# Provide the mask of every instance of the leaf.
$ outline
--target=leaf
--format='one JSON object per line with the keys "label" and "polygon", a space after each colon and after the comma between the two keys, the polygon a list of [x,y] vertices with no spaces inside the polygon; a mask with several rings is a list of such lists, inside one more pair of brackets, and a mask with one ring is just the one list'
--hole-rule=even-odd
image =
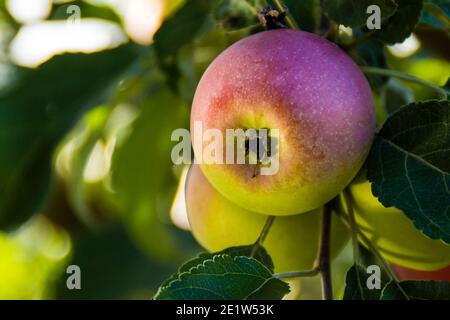
{"label": "leaf", "polygon": [[450,78],[449,78],[446,83],[443,87],[443,88],[447,93],[447,100],[450,100]]}
{"label": "leaf", "polygon": [[135,238],[149,253],[164,259],[184,259],[178,244],[171,235],[171,224],[164,220],[168,220],[170,205],[176,190],[177,180],[172,171],[173,163],[171,159],[172,143],[170,139],[172,132],[177,129],[186,127],[188,122],[187,105],[167,88],[156,83],[153,88],[147,88],[147,96],[139,105],[142,111],[133,124],[129,136],[117,147],[112,160],[112,184],[123,212],[122,218],[131,233]]}
{"label": "leaf", "polygon": [[[59,279],[55,299],[143,299],[157,292],[160,282],[171,274],[177,268],[172,264],[168,264],[158,259],[150,257],[137,247],[128,234],[120,225],[100,229],[95,232],[80,232],[75,234],[72,239],[73,245],[73,256],[69,264],[81,266],[82,290],[67,290],[67,275],[65,274]],[[195,247],[195,243],[188,234],[184,232],[183,237],[187,252],[193,251],[189,246]],[[66,262],[64,268],[68,267]]]}
{"label": "leaf", "polygon": [[[250,257],[255,246],[251,245],[249,246],[245,246],[231,247],[215,253],[206,253],[208,252],[201,253],[196,257],[188,261],[180,267],[178,271],[165,281],[160,287],[165,287],[171,282],[179,278],[180,274],[187,272],[192,268],[201,265],[205,261],[212,258],[217,255],[225,254],[232,257],[243,256]],[[273,274],[274,268],[273,262],[271,258],[266,251],[262,246],[258,246],[258,247],[253,258],[257,260],[267,267]]]}
{"label": "leaf", "polygon": [[324,0],[323,5],[324,11],[326,15],[337,23],[348,27],[359,28],[367,25],[367,21],[370,16],[367,12],[367,8],[372,5],[376,5],[380,8],[382,21],[384,21],[391,17],[397,11],[397,4],[392,0]]}
{"label": "leaf", "polygon": [[207,22],[211,21],[211,9],[217,4],[217,0],[192,0],[188,2],[179,10],[171,18],[167,19],[155,35],[154,39],[155,41],[154,46],[158,56],[163,60],[176,55],[179,49],[188,44],[191,43],[205,32],[204,28]]}
{"label": "leaf", "polygon": [[449,187],[450,181],[449,173],[450,169],[450,132],[449,128],[450,116],[450,101],[427,101],[409,104],[403,107],[396,112],[387,120],[382,129],[376,137],[368,159],[368,170],[367,177],[372,183],[372,192],[385,207],[395,206],[403,211],[414,223],[416,227],[432,239],[440,239],[450,244],[450,221],[449,217],[450,199]]}
{"label": "leaf", "polygon": [[112,90],[137,59],[140,51],[136,45],[127,45],[115,49],[89,55],[79,54],[69,54],[56,57],[38,68],[33,70],[19,68],[9,85],[0,91],[0,168],[0,228],[13,227],[25,221],[42,206],[48,193],[51,180],[51,159],[55,147],[86,110],[107,100]]}
{"label": "leaf", "polygon": [[214,19],[218,22],[221,27],[227,30],[236,30],[248,27],[254,25],[259,25],[258,13],[265,5],[263,0],[224,0],[215,8],[214,13]]}
{"label": "leaf", "polygon": [[167,75],[167,81],[171,89],[178,91],[178,80],[180,76],[180,71],[176,60],[179,50],[185,46],[194,42],[211,30],[214,25],[211,12],[219,0],[190,0],[171,17],[165,21],[154,37],[154,46],[156,53],[158,63],[160,67]]}
{"label": "leaf", "polygon": [[[361,64],[368,66],[380,68],[388,68],[385,55],[384,47],[383,43],[375,39],[371,39],[366,41],[360,45],[356,48],[357,60],[360,60]],[[373,88],[378,88],[386,84],[389,79],[388,77],[378,76],[369,76],[368,79]]]}
{"label": "leaf", "polygon": [[412,103],[414,100],[414,94],[412,90],[408,87],[402,84],[401,82],[394,79],[390,79],[388,83],[384,88],[382,95],[383,100],[385,109],[389,115],[396,111],[402,106]]}
{"label": "leaf", "polygon": [[369,289],[367,285],[367,281],[369,276],[364,267],[356,264],[351,267],[347,273],[346,280],[346,285],[343,300],[379,300],[381,293],[381,289]]}
{"label": "leaf", "polygon": [[278,279],[273,278],[270,270],[257,260],[252,258],[240,256],[234,258],[226,254],[222,254],[206,260],[200,265],[189,270],[188,272],[182,273],[178,279],[173,281],[169,285],[160,288],[154,299],[159,300],[233,300],[262,299],[280,299],[289,292],[289,285]]}
{"label": "leaf", "polygon": [[292,15],[299,26],[301,30],[314,33],[318,29],[321,19],[321,8],[319,0],[304,0],[300,1],[296,0],[284,0],[285,5],[288,7],[289,11]]}
{"label": "leaf", "polygon": [[407,298],[411,300],[450,300],[450,282],[424,281],[406,281],[399,284],[405,293],[406,293],[407,297],[401,291],[395,283],[396,282],[390,281],[383,290],[381,300],[406,300]]}
{"label": "leaf", "polygon": [[402,42],[409,37],[419,20],[423,5],[423,0],[395,0],[398,6],[398,8],[394,15],[382,24],[382,28],[375,33],[375,36],[382,41],[388,44],[393,44]]}

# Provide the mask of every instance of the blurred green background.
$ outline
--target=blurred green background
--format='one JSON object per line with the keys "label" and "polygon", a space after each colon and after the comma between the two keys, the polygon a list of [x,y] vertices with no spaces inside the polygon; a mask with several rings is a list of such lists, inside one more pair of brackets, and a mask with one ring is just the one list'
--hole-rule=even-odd
{"label": "blurred green background", "polygon": [[[219,8],[220,1],[156,0],[92,0],[88,1],[0,0],[0,293],[0,299],[150,299],[164,279],[177,270],[178,265],[202,251],[190,234],[184,206],[182,177],[187,168],[172,165],[170,135],[175,128],[188,128],[190,104],[198,81],[206,67],[223,49],[246,35],[260,30],[255,13],[239,1],[223,1]],[[383,59],[376,55],[381,52],[371,51],[368,59],[440,85],[444,84],[450,74],[450,43],[448,33],[424,17],[414,34],[401,44],[382,49]],[[417,99],[434,98],[433,93],[423,88],[391,79],[386,86],[373,88],[380,122],[400,104]],[[314,8],[315,1],[286,1],[303,29],[320,33],[320,14]],[[82,290],[68,290],[66,269],[71,263],[81,267]],[[337,278],[342,281],[347,267],[351,264],[351,254],[347,249],[337,261]],[[316,280],[305,283],[303,292],[293,292],[303,298],[321,297]],[[351,37],[350,31],[342,27],[341,38]]]}

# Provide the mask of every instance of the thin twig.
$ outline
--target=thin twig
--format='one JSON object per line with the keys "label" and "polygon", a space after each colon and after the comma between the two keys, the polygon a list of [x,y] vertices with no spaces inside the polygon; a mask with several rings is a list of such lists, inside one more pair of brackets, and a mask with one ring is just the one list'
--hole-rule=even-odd
{"label": "thin twig", "polygon": [[324,37],[330,41],[337,43],[337,39],[339,39],[339,25],[337,24],[333,21],[330,22],[330,27],[328,31]]}
{"label": "thin twig", "polygon": [[444,98],[442,99],[447,99],[447,91],[442,88],[438,86],[426,81],[404,73],[398,71],[373,67],[362,66],[361,69],[365,74],[370,75],[378,75],[398,78],[407,81],[419,84],[428,88],[435,91],[435,92],[440,94]]}
{"label": "thin twig", "polygon": [[259,247],[263,245],[263,243],[265,240],[274,221],[275,217],[273,216],[268,216],[268,218],[266,220],[265,224],[252,249],[251,256],[252,258],[255,255]]}

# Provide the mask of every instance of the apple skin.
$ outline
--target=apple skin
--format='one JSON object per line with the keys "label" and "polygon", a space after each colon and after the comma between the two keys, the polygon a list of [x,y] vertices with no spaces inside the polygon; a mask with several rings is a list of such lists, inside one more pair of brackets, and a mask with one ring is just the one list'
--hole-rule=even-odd
{"label": "apple skin", "polygon": [[241,206],[255,212],[272,215],[292,215],[316,209],[340,193],[343,188],[351,182],[361,167],[367,155],[373,139],[376,124],[373,99],[369,84],[357,65],[336,45],[316,35],[300,31],[288,30],[273,30],[256,34],[239,41],[227,49],[213,61],[202,77],[195,94],[191,115],[191,135],[197,160],[210,141],[204,141],[200,135],[193,130],[195,122],[201,122],[204,131],[212,128],[220,130],[225,138],[227,129],[279,129],[279,172],[274,175],[258,175],[254,178],[255,166],[248,164],[200,164],[204,173],[213,186],[226,197]]}
{"label": "apple skin", "polygon": [[450,282],[450,266],[439,270],[431,271],[423,271],[411,269],[396,265],[392,265],[393,270],[400,280],[404,281],[409,280],[426,280],[443,281]]}
{"label": "apple skin", "polygon": [[[217,252],[229,247],[254,244],[266,222],[267,216],[249,211],[236,205],[225,198],[211,186],[198,166],[194,165],[190,170],[186,185],[186,203],[188,216],[193,235],[204,248],[211,252]],[[321,217],[319,210],[317,210],[299,215],[275,218],[274,222],[263,245],[271,256],[274,263],[276,272],[283,272],[305,270],[313,268],[318,249]],[[349,240],[350,236],[347,229],[337,217],[333,216],[332,224],[331,253],[332,258],[336,257]]]}
{"label": "apple skin", "polygon": [[390,262],[408,268],[425,271],[429,271],[441,269],[450,265],[450,247],[439,240],[433,240],[427,237],[416,228],[411,220],[400,210],[394,207],[385,208],[371,192],[371,184],[361,175],[351,184],[350,188],[356,221],[364,235],[366,235],[379,249],[382,255]]}

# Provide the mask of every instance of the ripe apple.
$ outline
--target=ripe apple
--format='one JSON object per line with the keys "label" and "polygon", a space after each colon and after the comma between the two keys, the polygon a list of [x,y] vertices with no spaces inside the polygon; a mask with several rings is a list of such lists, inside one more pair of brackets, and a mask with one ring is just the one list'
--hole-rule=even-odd
{"label": "ripe apple", "polygon": [[[255,243],[268,217],[247,210],[236,205],[225,198],[211,186],[198,166],[194,165],[190,170],[186,186],[186,201],[188,217],[193,234],[199,243],[209,251],[214,252],[233,246],[247,245]],[[264,243],[264,246],[273,259],[276,272],[285,272],[312,269],[318,250],[321,216],[318,209],[304,214],[285,217],[276,217]],[[332,227],[332,257],[336,256],[349,240],[349,233],[340,220],[334,217]]]}
{"label": "ripe apple", "polygon": [[[217,190],[230,200],[249,210],[270,215],[291,215],[305,212],[318,208],[341,192],[343,188],[351,182],[361,167],[371,146],[375,128],[375,114],[371,90],[365,77],[356,64],[337,46],[316,35],[300,31],[288,30],[272,30],[247,37],[228,48],[212,63],[202,77],[195,94],[191,115],[191,132],[195,155],[206,177]],[[279,158],[279,169],[276,174],[268,175],[257,174],[259,164],[221,164],[200,162],[203,154],[211,142],[193,130],[196,123],[201,123],[203,132],[210,129],[219,129],[225,138],[227,129],[267,129],[270,136],[272,131],[279,130],[276,153],[270,159]],[[222,147],[226,155],[225,142]]]}
{"label": "ripe apple", "polygon": [[423,271],[411,269],[396,265],[391,266],[400,280],[424,280],[445,281],[450,282],[450,265],[445,268],[439,270],[433,271]]}
{"label": "ripe apple", "polygon": [[379,249],[384,257],[391,262],[409,268],[419,270],[428,271],[440,269],[450,265],[450,246],[438,240],[433,240],[429,238],[422,233],[414,226],[412,221],[400,210],[394,207],[386,208],[372,195],[371,188],[371,184],[361,175],[351,184],[350,188],[356,221],[362,231]]}

